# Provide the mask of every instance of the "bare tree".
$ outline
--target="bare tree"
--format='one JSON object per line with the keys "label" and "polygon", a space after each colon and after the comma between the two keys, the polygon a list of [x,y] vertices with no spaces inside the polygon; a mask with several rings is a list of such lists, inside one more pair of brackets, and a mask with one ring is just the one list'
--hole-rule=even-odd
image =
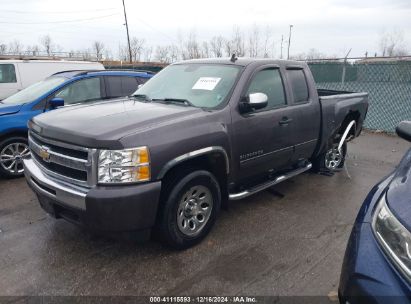
{"label": "bare tree", "polygon": [[227,56],[231,56],[234,52],[234,47],[233,49],[232,41],[228,39],[224,39],[224,49]]}
{"label": "bare tree", "polygon": [[220,36],[215,36],[209,41],[211,55],[214,57],[222,57],[223,55],[224,37]]}
{"label": "bare tree", "polygon": [[105,47],[104,52],[104,60],[106,60],[110,61],[114,59],[111,50]]}
{"label": "bare tree", "polygon": [[0,54],[5,54],[7,51],[7,45],[5,44],[0,44]]}
{"label": "bare tree", "polygon": [[272,30],[270,26],[266,26],[264,33],[264,37],[263,56],[264,58],[273,57],[274,53],[270,50],[274,50],[274,41],[272,41]]}
{"label": "bare tree", "polygon": [[32,46],[27,46],[26,51],[27,54],[33,56],[38,56],[40,52],[40,49],[38,45],[34,45]]}
{"label": "bare tree", "polygon": [[54,45],[50,36],[51,35],[45,35],[40,38],[40,42],[44,49],[44,50],[48,56],[51,56],[52,53],[54,48]]}
{"label": "bare tree", "polygon": [[140,59],[144,49],[145,40],[143,39],[139,39],[135,37],[133,37],[130,42],[130,45],[132,57],[132,61],[140,61]]}
{"label": "bare tree", "polygon": [[157,46],[156,48],[155,59],[162,63],[169,63],[169,47],[167,46]]}
{"label": "bare tree", "polygon": [[23,52],[23,44],[22,44],[17,40],[13,40],[13,41],[9,43],[8,50],[9,53],[17,55],[21,55]]}
{"label": "bare tree", "polygon": [[323,59],[327,57],[326,55],[322,53],[318,50],[314,48],[310,48],[306,56],[305,57],[306,60],[321,59]]}
{"label": "bare tree", "polygon": [[383,32],[380,37],[379,44],[380,51],[383,57],[384,56],[402,56],[407,54],[407,50],[404,41],[404,33],[398,30],[394,30],[390,32]]}
{"label": "bare tree", "polygon": [[188,38],[184,45],[185,47],[183,54],[183,59],[194,59],[199,58],[201,57],[199,44],[197,40],[196,34],[194,30],[192,30],[189,34]]}
{"label": "bare tree", "polygon": [[210,50],[209,43],[207,41],[203,41],[202,43],[201,52],[201,57],[205,58],[209,58],[210,56]]}
{"label": "bare tree", "polygon": [[[231,42],[231,47],[232,52],[237,53],[235,54],[239,57],[241,57],[245,56],[245,47],[244,34],[243,34],[238,26],[234,26],[233,30],[233,34]],[[227,54],[229,55],[227,56],[231,56],[231,52]]]}
{"label": "bare tree", "polygon": [[103,52],[105,47],[103,43],[104,42],[98,41],[94,41],[92,45],[92,50],[93,48],[94,53],[96,56],[97,60],[101,60],[102,58]]}
{"label": "bare tree", "polygon": [[154,47],[150,46],[144,49],[144,61],[149,62],[150,62],[152,58],[153,48]]}
{"label": "bare tree", "polygon": [[250,32],[249,37],[248,44],[249,42],[248,48],[250,57],[258,57],[259,53],[260,43],[259,38],[260,32],[259,27],[255,24],[254,24]]}
{"label": "bare tree", "polygon": [[169,49],[169,54],[170,62],[176,62],[179,58],[179,47],[177,45],[173,44],[172,44],[168,47]]}

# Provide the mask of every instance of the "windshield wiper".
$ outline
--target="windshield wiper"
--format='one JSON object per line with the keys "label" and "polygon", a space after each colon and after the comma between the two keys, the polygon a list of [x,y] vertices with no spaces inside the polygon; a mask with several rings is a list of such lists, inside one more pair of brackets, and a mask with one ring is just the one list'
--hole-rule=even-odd
{"label": "windshield wiper", "polygon": [[133,97],[137,99],[143,99],[145,101],[153,101],[147,96],[149,95],[141,94],[135,94],[130,96]]}
{"label": "windshield wiper", "polygon": [[195,105],[188,100],[187,99],[173,98],[157,98],[155,99],[150,99],[153,101],[159,101],[167,103],[182,103],[187,106],[190,106],[195,107]]}

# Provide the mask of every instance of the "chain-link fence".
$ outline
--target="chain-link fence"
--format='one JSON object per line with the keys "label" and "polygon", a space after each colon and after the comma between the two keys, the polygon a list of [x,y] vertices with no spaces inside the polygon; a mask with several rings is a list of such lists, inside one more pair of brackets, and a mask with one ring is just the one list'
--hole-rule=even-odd
{"label": "chain-link fence", "polygon": [[411,120],[411,60],[380,59],[376,60],[370,59],[364,59],[362,60],[337,62],[339,61],[317,61],[308,63],[316,81],[318,88],[349,91],[354,92],[369,92],[369,108],[366,120],[364,126],[369,129],[380,130],[391,132],[395,132],[395,127],[401,120]]}

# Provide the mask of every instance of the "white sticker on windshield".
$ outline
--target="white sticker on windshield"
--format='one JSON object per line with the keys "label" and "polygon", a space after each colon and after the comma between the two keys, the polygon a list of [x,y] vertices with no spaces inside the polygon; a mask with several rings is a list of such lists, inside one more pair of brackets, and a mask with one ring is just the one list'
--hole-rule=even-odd
{"label": "white sticker on windshield", "polygon": [[192,88],[192,90],[208,90],[212,91],[217,85],[221,79],[222,78],[214,77],[200,77],[197,82],[196,82]]}

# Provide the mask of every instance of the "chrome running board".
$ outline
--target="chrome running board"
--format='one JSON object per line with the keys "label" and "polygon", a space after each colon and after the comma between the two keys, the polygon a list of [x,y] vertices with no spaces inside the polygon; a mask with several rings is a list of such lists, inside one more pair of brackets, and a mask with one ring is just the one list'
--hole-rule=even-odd
{"label": "chrome running board", "polygon": [[229,199],[232,200],[239,200],[271,187],[277,184],[286,180],[302,173],[312,168],[312,164],[308,163],[305,167],[302,167],[295,170],[289,172],[289,173],[282,175],[279,176],[274,179],[264,183],[238,193],[235,193],[229,194]]}

